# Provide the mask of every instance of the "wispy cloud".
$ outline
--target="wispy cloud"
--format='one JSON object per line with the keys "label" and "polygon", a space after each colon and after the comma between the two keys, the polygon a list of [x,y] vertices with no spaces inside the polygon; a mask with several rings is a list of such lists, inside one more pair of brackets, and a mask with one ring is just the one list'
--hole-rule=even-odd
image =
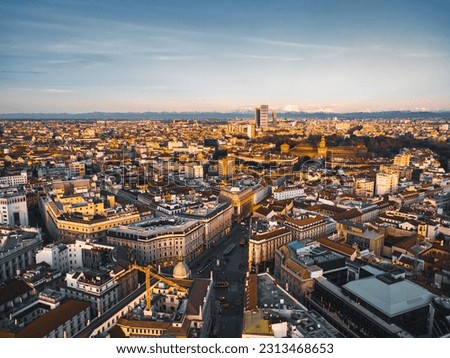
{"label": "wispy cloud", "polygon": [[431,59],[438,58],[444,56],[441,53],[433,51],[425,51],[423,52],[414,52],[406,53],[405,55],[408,57],[412,58]]}
{"label": "wispy cloud", "polygon": [[2,70],[1,69],[0,74],[41,74],[45,73],[43,71],[39,71],[23,70]]}
{"label": "wispy cloud", "polygon": [[333,50],[345,51],[351,49],[350,47],[333,45],[323,44],[317,44],[302,42],[294,42],[281,40],[277,40],[264,38],[247,38],[247,40],[263,44],[279,47],[290,48],[294,48],[311,49],[328,51]]}
{"label": "wispy cloud", "polygon": [[71,89],[53,88],[42,88],[22,87],[10,87],[12,88],[8,88],[8,90],[18,92],[25,92],[46,93],[59,94],[70,93],[75,93],[76,91]]}
{"label": "wispy cloud", "polygon": [[101,55],[119,55],[121,52],[121,41],[113,40],[108,40],[99,39],[95,40],[80,40],[68,42],[63,42],[51,43],[42,47],[42,50],[49,53],[62,54],[78,54]]}
{"label": "wispy cloud", "polygon": [[148,59],[162,61],[183,61],[192,60],[197,58],[196,56],[184,55],[156,55],[154,56],[149,56]]}
{"label": "wispy cloud", "polygon": [[403,57],[411,58],[432,59],[440,58],[449,56],[448,52],[444,49],[427,48],[426,46],[412,46],[395,44],[387,43],[373,43],[367,45],[361,46],[359,50],[362,53],[368,53],[378,55],[385,55]]}
{"label": "wispy cloud", "polygon": [[[235,107],[265,101],[275,108],[290,110],[339,112],[343,108],[331,103],[341,102],[343,106],[383,106],[391,96],[396,102],[402,95],[407,106],[436,108],[443,103],[448,107],[449,27],[444,12],[429,7],[436,16],[423,16],[422,5],[409,4],[407,13],[401,6],[386,10],[384,6],[375,4],[356,6],[330,3],[327,9],[313,1],[298,5],[273,2],[241,5],[177,2],[176,8],[166,2],[143,2],[130,6],[120,1],[97,1],[86,3],[75,0],[54,0],[40,2],[38,7],[29,1],[0,1],[0,90],[7,96],[0,96],[0,106],[62,107],[91,109],[101,105],[124,109],[143,105],[208,108],[214,105]],[[264,87],[259,82],[255,78],[264,78]],[[368,8],[376,10],[369,14]]]}
{"label": "wispy cloud", "polygon": [[237,58],[244,58],[262,60],[270,60],[283,61],[290,62],[303,61],[304,59],[303,57],[287,56],[282,56],[262,55],[251,55],[241,54],[237,54],[232,56],[232,57]]}
{"label": "wispy cloud", "polygon": [[49,88],[45,88],[40,90],[43,92],[48,93],[60,94],[67,93],[73,93],[76,91],[69,89],[65,89]]}
{"label": "wispy cloud", "polygon": [[78,54],[74,52],[72,55],[66,54],[62,54],[56,58],[49,58],[43,61],[45,64],[53,66],[78,65],[83,65],[90,64],[88,65],[101,64],[113,62],[113,56],[109,56],[91,53],[82,53]]}

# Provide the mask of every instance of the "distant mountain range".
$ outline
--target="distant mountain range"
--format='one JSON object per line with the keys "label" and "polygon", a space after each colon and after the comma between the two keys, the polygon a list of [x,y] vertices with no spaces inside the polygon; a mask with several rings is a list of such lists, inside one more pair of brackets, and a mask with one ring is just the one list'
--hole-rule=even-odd
{"label": "distant mountain range", "polygon": [[[68,113],[18,113],[0,114],[0,120],[115,120],[161,119],[165,120],[176,119],[199,119],[203,120],[208,119],[212,120],[241,119],[254,117],[254,112],[250,111],[246,112],[239,112],[145,112],[141,113],[131,112],[97,112],[70,114]],[[362,112],[340,113],[331,113],[319,112],[315,113],[301,112],[280,112],[276,114],[279,119],[310,118],[332,118],[334,117],[346,119],[390,119],[399,118],[422,119],[440,118],[445,119],[450,119],[450,111],[425,112],[403,111],[385,111],[383,112]]]}

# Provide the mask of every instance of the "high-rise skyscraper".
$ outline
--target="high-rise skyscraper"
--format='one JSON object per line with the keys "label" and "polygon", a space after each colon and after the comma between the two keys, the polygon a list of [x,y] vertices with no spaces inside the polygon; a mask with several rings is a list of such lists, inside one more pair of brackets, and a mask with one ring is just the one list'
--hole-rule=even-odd
{"label": "high-rise skyscraper", "polygon": [[255,118],[256,126],[259,128],[268,127],[269,123],[269,106],[267,105],[261,105],[260,107],[255,109]]}
{"label": "high-rise skyscraper", "polygon": [[260,110],[260,119],[261,127],[268,127],[269,123],[269,106],[267,105],[261,105]]}
{"label": "high-rise skyscraper", "polygon": [[255,108],[255,124],[257,128],[260,128],[261,124],[260,112],[260,108]]}

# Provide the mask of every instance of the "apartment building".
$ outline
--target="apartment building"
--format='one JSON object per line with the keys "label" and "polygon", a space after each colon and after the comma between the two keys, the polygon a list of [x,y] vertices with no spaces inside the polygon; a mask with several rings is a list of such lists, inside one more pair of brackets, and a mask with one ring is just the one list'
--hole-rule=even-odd
{"label": "apartment building", "polygon": [[248,243],[249,247],[248,251],[249,253],[248,261],[251,266],[257,273],[264,270],[275,258],[275,251],[281,246],[292,241],[292,232],[284,227],[278,227],[268,231],[256,234],[251,236]]}
{"label": "apartment building", "polygon": [[15,187],[27,184],[27,175],[26,171],[24,171],[17,175],[12,175],[4,176],[0,177],[0,186],[5,187]]}
{"label": "apartment building", "polygon": [[42,246],[42,239],[40,230],[34,228],[12,229],[8,227],[0,227],[0,284],[13,276],[17,275],[17,272],[25,268],[29,265],[35,263],[35,255]]}
{"label": "apartment building", "polygon": [[101,316],[119,302],[120,296],[120,285],[110,275],[108,271],[104,270],[92,270],[79,268],[66,274],[65,284],[61,288],[61,292],[65,293],[68,298],[81,300],[89,302],[93,316]]}
{"label": "apartment building", "polygon": [[336,228],[336,222],[331,218],[319,215],[305,214],[301,214],[299,215],[286,217],[284,220],[284,224],[286,228],[292,232],[292,239],[299,241],[314,240],[322,236],[325,236],[334,232]]}
{"label": "apartment building", "polygon": [[204,226],[204,242],[203,246],[207,249],[216,243],[222,238],[226,236],[230,233],[232,225],[232,219],[233,209],[231,205],[227,203],[222,203],[208,202],[196,208],[190,208],[183,212],[179,216],[201,221]]}
{"label": "apartment building", "polygon": [[9,189],[0,191],[0,225],[8,225],[12,227],[17,226],[28,226],[28,210],[27,206],[26,195],[16,189]]}
{"label": "apartment building", "polygon": [[253,204],[254,194],[252,188],[225,187],[220,191],[219,198],[219,202],[226,202],[230,204],[233,208],[233,219],[238,222],[242,221],[245,218],[252,213],[253,208]]}
{"label": "apartment building", "polygon": [[128,247],[134,250],[136,260],[138,264],[143,265],[152,264],[166,266],[174,266],[178,261],[183,260],[187,263],[191,261],[203,251],[205,241],[204,237],[205,233],[204,225],[201,221],[187,218],[177,217],[161,217],[144,220],[133,224],[119,226],[108,230],[106,240],[110,244]]}

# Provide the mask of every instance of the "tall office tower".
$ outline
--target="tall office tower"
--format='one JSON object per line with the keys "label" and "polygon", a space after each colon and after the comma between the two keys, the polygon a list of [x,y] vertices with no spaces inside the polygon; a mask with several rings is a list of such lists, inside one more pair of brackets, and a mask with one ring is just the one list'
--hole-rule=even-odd
{"label": "tall office tower", "polygon": [[269,106],[267,105],[261,105],[259,108],[255,108],[255,118],[256,126],[257,128],[268,127],[269,123]]}
{"label": "tall office tower", "polygon": [[260,126],[263,127],[268,127],[269,123],[269,106],[267,105],[261,105],[260,110]]}
{"label": "tall office tower", "polygon": [[255,108],[255,122],[256,128],[260,128],[261,126],[261,117],[260,108]]}
{"label": "tall office tower", "polygon": [[273,126],[277,126],[277,115],[276,111],[272,111],[272,118]]}

